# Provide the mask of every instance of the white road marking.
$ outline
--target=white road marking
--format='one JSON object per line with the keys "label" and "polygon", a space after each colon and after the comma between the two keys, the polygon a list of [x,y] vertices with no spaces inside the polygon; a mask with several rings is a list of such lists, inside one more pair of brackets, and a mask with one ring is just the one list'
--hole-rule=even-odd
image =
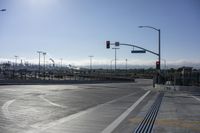
{"label": "white road marking", "polygon": [[11,113],[10,113],[9,109],[8,109],[11,104],[17,100],[15,99],[11,100],[10,100],[5,103],[4,104],[2,107],[2,111],[5,117],[10,120],[16,123],[16,125],[18,125],[20,127],[24,127],[24,125],[15,119],[15,115],[14,115]]}
{"label": "white road marking", "polygon": [[112,133],[110,132],[114,131],[115,128],[129,115],[141,101],[152,91],[148,91],[141,97],[129,108],[116,119],[101,132],[104,133]]}
{"label": "white road marking", "polygon": [[23,115],[24,115],[23,111],[26,112],[31,110],[31,111],[35,110],[33,111],[38,111],[33,108],[29,108],[21,110],[15,110],[14,113],[9,111],[9,106],[15,102],[17,100],[15,99],[12,100],[10,100],[4,103],[2,107],[2,111],[5,117],[16,124],[18,126],[23,128],[27,126],[27,122],[26,121],[22,121],[16,118],[16,116]]}
{"label": "white road marking", "polygon": [[12,117],[8,109],[9,106],[14,102],[15,102],[15,99],[11,100],[10,100],[5,103],[4,104],[2,107],[2,111],[6,118],[8,119],[12,119]]}
{"label": "white road marking", "polygon": [[43,96],[39,96],[39,97],[51,105],[58,107],[64,108],[68,108],[66,106],[60,105],[56,103],[54,103],[47,99]]}
{"label": "white road marking", "polygon": [[195,96],[190,96],[192,97],[198,101],[200,101],[200,99]]}
{"label": "white road marking", "polygon": [[71,116],[64,117],[60,119],[56,120],[46,124],[47,123],[42,122],[31,125],[32,128],[36,128],[35,129],[27,131],[26,133],[38,133],[53,127],[57,125],[59,125],[66,122],[70,121],[87,113],[89,113],[107,104],[110,104],[122,99],[126,97],[128,97],[137,93],[134,93],[136,92],[129,94],[113,100],[105,103],[101,104],[98,105],[87,109],[79,112],[75,114],[69,115]]}

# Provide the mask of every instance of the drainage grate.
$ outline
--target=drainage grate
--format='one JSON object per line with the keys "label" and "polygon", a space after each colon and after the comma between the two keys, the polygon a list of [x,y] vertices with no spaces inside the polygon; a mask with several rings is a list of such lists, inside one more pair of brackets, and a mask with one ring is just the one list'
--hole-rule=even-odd
{"label": "drainage grate", "polygon": [[143,120],[139,125],[134,132],[135,133],[151,133],[155,120],[157,116],[157,114],[159,110],[160,104],[161,106],[162,99],[164,95],[164,94],[165,93],[161,92],[156,99],[148,112]]}

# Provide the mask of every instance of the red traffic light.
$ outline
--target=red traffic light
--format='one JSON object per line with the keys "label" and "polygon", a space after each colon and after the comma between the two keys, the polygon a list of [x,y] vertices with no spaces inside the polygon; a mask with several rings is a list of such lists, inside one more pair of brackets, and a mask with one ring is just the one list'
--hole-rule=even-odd
{"label": "red traffic light", "polygon": [[158,61],[156,61],[156,69],[160,69],[160,62]]}
{"label": "red traffic light", "polygon": [[109,49],[110,47],[110,41],[106,41],[106,48]]}
{"label": "red traffic light", "polygon": [[156,65],[160,64],[160,62],[158,61],[156,61]]}

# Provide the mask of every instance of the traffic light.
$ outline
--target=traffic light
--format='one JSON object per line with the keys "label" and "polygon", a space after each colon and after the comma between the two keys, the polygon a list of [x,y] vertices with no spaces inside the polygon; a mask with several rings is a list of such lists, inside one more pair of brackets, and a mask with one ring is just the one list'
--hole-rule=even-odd
{"label": "traffic light", "polygon": [[106,48],[109,49],[110,47],[110,41],[106,41]]}
{"label": "traffic light", "polygon": [[156,61],[156,69],[159,70],[160,68],[160,62],[158,61]]}
{"label": "traffic light", "polygon": [[0,11],[6,11],[6,9],[1,9]]}

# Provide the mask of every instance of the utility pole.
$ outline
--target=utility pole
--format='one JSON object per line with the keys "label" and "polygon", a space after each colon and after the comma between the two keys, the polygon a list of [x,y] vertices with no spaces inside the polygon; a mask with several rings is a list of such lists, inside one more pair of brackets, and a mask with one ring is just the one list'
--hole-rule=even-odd
{"label": "utility pole", "polygon": [[115,50],[115,72],[117,68],[117,62],[116,64],[117,56],[117,49],[120,49],[118,48],[111,48]]}

